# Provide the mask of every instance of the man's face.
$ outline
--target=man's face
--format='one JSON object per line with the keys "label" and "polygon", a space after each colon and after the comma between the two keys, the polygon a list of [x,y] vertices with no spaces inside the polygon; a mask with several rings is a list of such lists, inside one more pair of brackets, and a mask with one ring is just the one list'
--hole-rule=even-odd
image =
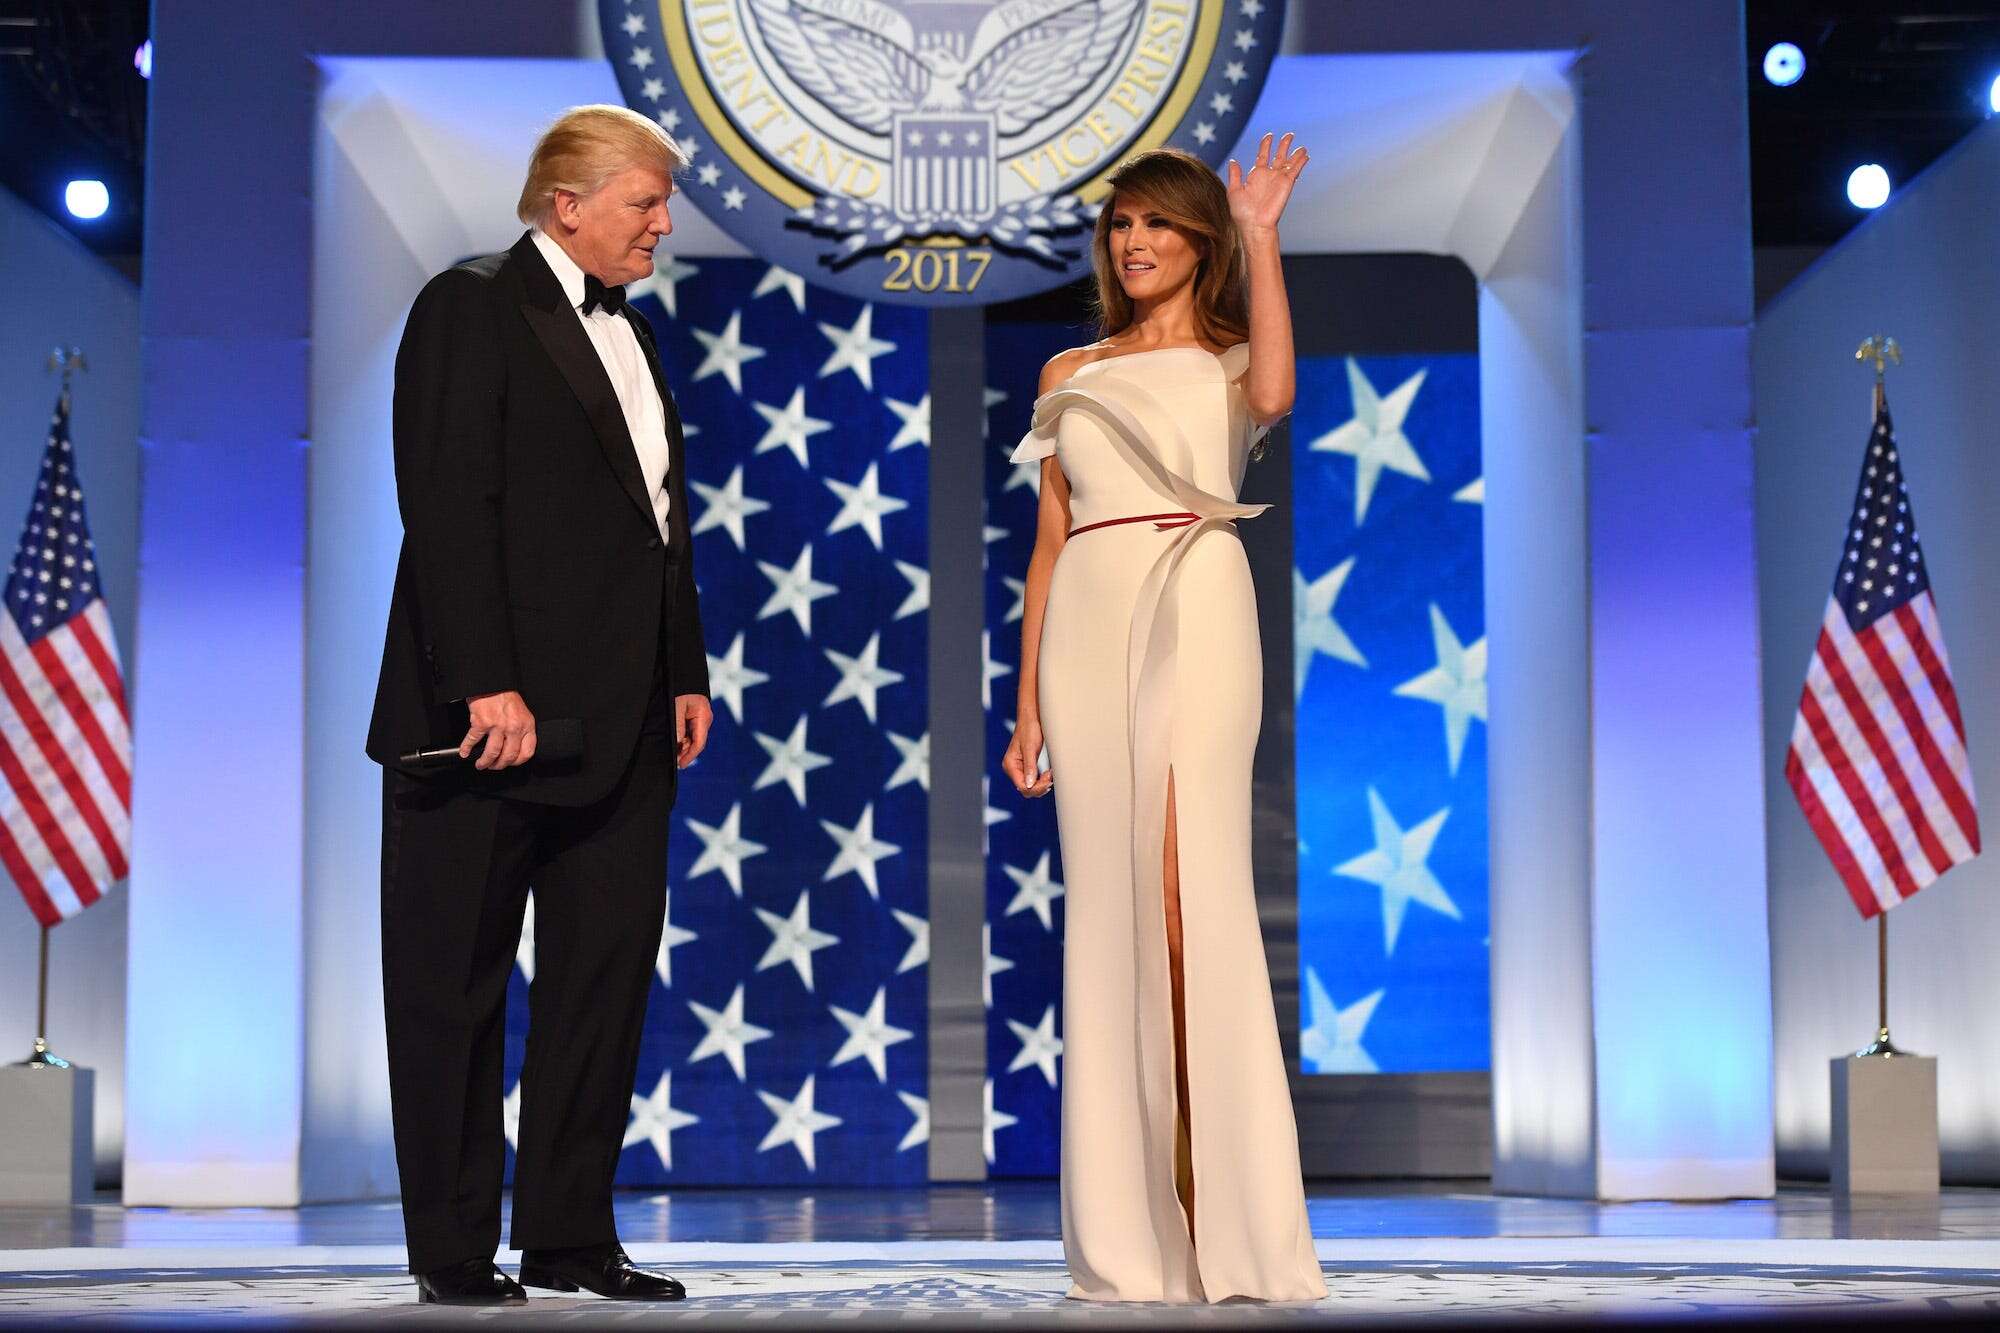
{"label": "man's face", "polygon": [[673,229],[668,207],[674,184],[666,175],[650,167],[632,167],[611,177],[600,189],[585,197],[558,190],[555,197],[557,225],[566,233],[571,254],[584,270],[608,285],[622,285],[640,280],[652,274],[654,246]]}

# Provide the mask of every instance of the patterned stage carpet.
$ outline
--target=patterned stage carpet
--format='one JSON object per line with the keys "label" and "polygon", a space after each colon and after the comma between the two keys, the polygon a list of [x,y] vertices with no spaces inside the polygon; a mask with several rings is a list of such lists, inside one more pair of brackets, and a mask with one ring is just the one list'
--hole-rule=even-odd
{"label": "patterned stage carpet", "polygon": [[[1482,1240],[1334,1241],[1319,1246],[1333,1296],[1317,1305],[1174,1308],[1094,1305],[1062,1299],[1068,1282],[1056,1247],[1047,1241],[962,1243],[638,1244],[634,1258],[668,1268],[686,1280],[692,1297],[680,1306],[634,1306],[536,1292],[526,1307],[468,1313],[466,1318],[577,1322],[692,1321],[713,1325],[815,1322],[1009,1325],[1142,1322],[1164,1324],[1299,1321],[1362,1325],[1412,1317],[1438,1323],[1498,1323],[1779,1320],[1834,1323],[1856,1318],[2000,1317],[2000,1247],[1989,1241]],[[376,1246],[299,1246],[290,1248],[0,1251],[0,1320],[204,1323],[440,1319],[446,1312],[417,1306],[398,1251]]]}

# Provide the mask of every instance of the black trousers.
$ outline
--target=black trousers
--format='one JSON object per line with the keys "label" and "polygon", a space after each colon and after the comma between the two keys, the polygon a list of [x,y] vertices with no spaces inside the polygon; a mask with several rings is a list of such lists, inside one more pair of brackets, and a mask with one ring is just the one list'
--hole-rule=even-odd
{"label": "black trousers", "polygon": [[385,771],[382,897],[383,964],[393,1125],[411,1272],[423,1272],[498,1251],[504,1159],[503,1064],[506,995],[530,888],[535,899],[535,970],[530,989],[530,1027],[521,1079],[511,1242],[516,1249],[566,1248],[616,1240],[611,1188],[630,1108],[646,1005],[664,919],[669,818],[677,787],[671,703],[657,675],[647,721],[622,780],[604,799],[585,807],[555,807],[477,795]]}

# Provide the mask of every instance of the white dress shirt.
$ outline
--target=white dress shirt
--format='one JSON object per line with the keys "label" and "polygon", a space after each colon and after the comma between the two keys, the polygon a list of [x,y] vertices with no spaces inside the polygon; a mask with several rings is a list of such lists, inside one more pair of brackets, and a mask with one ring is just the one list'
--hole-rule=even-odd
{"label": "white dress shirt", "polygon": [[662,537],[668,534],[669,494],[666,481],[670,458],[664,407],[636,331],[623,315],[611,315],[600,308],[585,316],[580,311],[585,295],[585,274],[578,264],[550,237],[537,228],[533,239],[577,313],[612,385],[623,412]]}

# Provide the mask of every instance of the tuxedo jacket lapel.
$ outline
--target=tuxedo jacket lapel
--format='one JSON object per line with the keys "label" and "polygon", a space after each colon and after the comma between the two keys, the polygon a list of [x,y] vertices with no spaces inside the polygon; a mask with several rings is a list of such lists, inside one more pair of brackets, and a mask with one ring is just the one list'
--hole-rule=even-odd
{"label": "tuxedo jacket lapel", "polygon": [[[656,521],[636,452],[616,393],[599,357],[561,286],[534,244],[531,232],[511,249],[512,261],[519,266],[524,293],[519,310],[583,407],[608,465],[622,488],[651,525]],[[679,433],[677,420],[672,435],[677,441]]]}

